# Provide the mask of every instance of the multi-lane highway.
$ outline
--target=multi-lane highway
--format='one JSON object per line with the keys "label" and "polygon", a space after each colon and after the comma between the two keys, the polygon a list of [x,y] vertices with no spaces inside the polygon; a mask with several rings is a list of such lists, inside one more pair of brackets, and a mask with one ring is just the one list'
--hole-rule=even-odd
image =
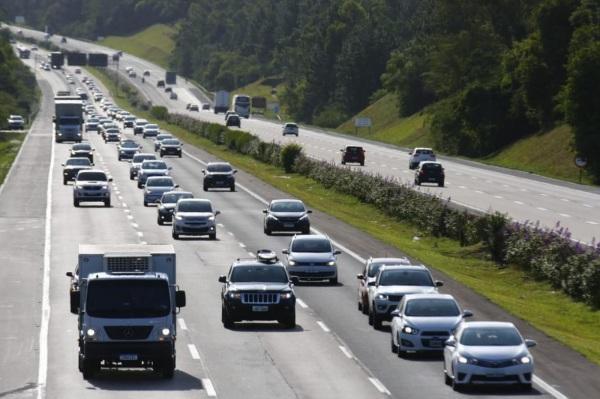
{"label": "multi-lane highway", "polygon": [[[576,185],[528,175],[524,173],[453,159],[444,159],[446,174],[446,188],[429,187],[420,189],[445,198],[449,197],[454,203],[483,212],[493,210],[506,213],[517,221],[540,222],[542,226],[553,227],[559,222],[570,230],[573,239],[588,243],[600,232],[600,189]],[[379,143],[361,141],[354,138],[306,127],[301,129],[299,139],[281,137],[281,124],[259,119],[242,120],[242,129],[249,131],[267,141],[297,141],[302,144],[306,153],[318,159],[339,161],[339,150],[346,145],[363,145],[367,152],[367,162],[364,168],[370,172],[393,176],[412,185],[413,171],[408,170],[408,155],[406,151]],[[154,104],[167,106],[172,111],[186,113],[185,104],[207,99],[200,90],[180,77],[174,89],[178,94],[178,100],[169,100],[168,95],[156,87],[157,80],[164,79],[164,70],[156,65],[125,53],[120,62],[121,71],[131,65],[138,73],[138,78],[130,79]],[[112,49],[81,41],[69,39],[66,48],[80,51],[114,53]],[[208,112],[189,112],[191,116],[208,121],[223,123],[223,118]],[[24,30],[25,34],[42,39],[42,32]],[[151,71],[151,76],[145,78],[146,83],[141,83],[141,72],[146,69]],[[53,37],[52,41],[59,46],[59,37]]]}

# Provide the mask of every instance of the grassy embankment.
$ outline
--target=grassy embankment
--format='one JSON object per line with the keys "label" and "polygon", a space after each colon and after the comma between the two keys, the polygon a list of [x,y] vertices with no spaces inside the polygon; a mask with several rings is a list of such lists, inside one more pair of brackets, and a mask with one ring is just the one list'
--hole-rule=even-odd
{"label": "grassy embankment", "polygon": [[[490,156],[476,160],[485,163],[528,172],[559,179],[574,182],[579,182],[579,170],[574,164],[575,152],[571,149],[570,144],[572,133],[568,125],[562,125],[550,131],[533,135],[520,140]],[[394,97],[388,94],[362,111],[357,115],[371,117],[373,124],[370,134],[368,129],[360,129],[356,133],[354,127],[354,118],[339,126],[337,130],[345,133],[405,147],[424,146],[433,146],[433,142],[427,127],[427,110],[404,118],[399,117]],[[584,175],[582,183],[591,184],[591,179]]]}
{"label": "grassy embankment", "polygon": [[6,176],[25,138],[25,134],[21,133],[10,133],[2,132],[0,135],[0,185],[3,183]]}
{"label": "grassy embankment", "polygon": [[[574,302],[564,294],[551,288],[547,283],[534,281],[520,270],[510,267],[500,269],[483,255],[484,251],[478,246],[461,248],[456,241],[423,236],[418,240],[412,240],[421,233],[412,226],[391,219],[373,206],[361,203],[355,198],[328,190],[314,181],[295,174],[286,175],[282,169],[261,163],[249,157],[237,154],[176,126],[153,120],[185,141],[209,152],[256,176],[267,183],[302,200],[314,209],[318,209],[362,230],[376,238],[393,246],[426,264],[445,273],[527,322],[582,354],[595,363],[600,364],[600,346],[596,345],[600,338],[600,311],[596,311],[581,303]],[[134,109],[121,97],[115,100],[121,107],[150,120],[150,115]],[[114,96],[115,86],[106,76],[94,70],[94,75],[101,80]]]}

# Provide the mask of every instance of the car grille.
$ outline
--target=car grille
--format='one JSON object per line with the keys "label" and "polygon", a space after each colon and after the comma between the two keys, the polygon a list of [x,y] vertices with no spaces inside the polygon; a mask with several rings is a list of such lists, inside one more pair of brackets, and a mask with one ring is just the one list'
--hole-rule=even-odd
{"label": "car grille", "polygon": [[296,266],[327,266],[327,263],[325,262],[298,262],[297,261]]}
{"label": "car grille", "polygon": [[516,364],[516,362],[512,359],[492,360],[478,359],[478,360],[476,364],[481,367],[492,368],[501,368],[511,366]]}
{"label": "car grille", "polygon": [[477,375],[473,375],[471,378],[471,382],[487,381],[488,382],[513,382],[518,383],[519,379],[518,375],[513,375],[495,376]]}
{"label": "car grille", "polygon": [[388,301],[395,302],[400,302],[401,298],[402,300],[402,295],[389,295],[388,297]]}
{"label": "car grille", "polygon": [[294,223],[298,221],[299,219],[299,217],[278,217],[278,220],[281,222],[294,222]]}
{"label": "car grille", "polygon": [[100,190],[101,188],[101,186],[83,186],[83,189],[92,191],[95,190]]}
{"label": "car grille", "polygon": [[243,304],[278,304],[280,299],[280,293],[260,293],[242,293],[241,299]]}
{"label": "car grille", "polygon": [[302,277],[313,278],[327,278],[332,277],[336,274],[335,273],[334,271],[328,272],[330,271],[309,272],[301,271],[294,271],[292,274],[295,276],[302,278]]}
{"label": "car grille", "polygon": [[147,338],[152,330],[152,326],[108,326],[104,328],[109,338],[115,340],[143,340]]}
{"label": "car grille", "polygon": [[449,332],[447,331],[424,331],[420,334],[423,336],[434,336],[438,337],[445,336],[449,336]]}

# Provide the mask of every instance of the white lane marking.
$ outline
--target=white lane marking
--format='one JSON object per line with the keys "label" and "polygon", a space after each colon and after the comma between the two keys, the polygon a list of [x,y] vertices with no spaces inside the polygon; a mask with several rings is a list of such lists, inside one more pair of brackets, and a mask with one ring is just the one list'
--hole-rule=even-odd
{"label": "white lane marking", "polygon": [[51,310],[49,298],[50,283],[51,231],[52,192],[52,180],[54,164],[55,146],[55,141],[51,139],[51,156],[48,175],[46,211],[45,220],[45,234],[44,249],[43,272],[43,283],[40,330],[39,341],[39,350],[37,390],[37,398],[41,399],[45,397],[45,393],[47,378],[48,354],[48,340],[49,322]]}
{"label": "white lane marking", "polygon": [[474,191],[479,194],[483,194],[483,191],[477,190]]}
{"label": "white lane marking", "polygon": [[597,225],[600,223],[593,221],[587,221],[584,223],[593,225]]}
{"label": "white lane marking", "polygon": [[568,214],[563,213],[559,213],[560,216],[567,217],[567,218],[571,216]]}
{"label": "white lane marking", "polygon": [[353,357],[352,353],[344,346],[340,345],[339,348],[342,352],[347,358],[352,359]]}
{"label": "white lane marking", "polygon": [[503,199],[503,197],[498,195],[494,195],[494,198],[501,199]]}
{"label": "white lane marking", "polygon": [[547,197],[547,194],[543,193],[541,193],[538,195],[545,197]]}
{"label": "white lane marking", "polygon": [[216,397],[217,395],[213,385],[210,379],[208,378],[204,378],[200,380],[202,381],[202,386],[203,386],[206,392],[207,396],[212,397]]}
{"label": "white lane marking", "polygon": [[139,228],[139,225],[136,223],[131,223],[132,227],[136,228],[135,229]]}
{"label": "white lane marking", "polygon": [[372,377],[369,377],[369,380],[375,387],[379,392],[388,395],[392,396],[391,395],[390,391],[376,378]]}
{"label": "white lane marking", "polygon": [[541,211],[547,211],[547,209],[542,207],[537,207],[536,209],[540,210]]}
{"label": "white lane marking", "polygon": [[131,215],[127,215],[127,217],[129,220],[133,220],[135,218]]}
{"label": "white lane marking", "polygon": [[587,204],[583,204],[583,206],[588,208],[592,208],[594,206]]}
{"label": "white lane marking", "polygon": [[255,257],[255,254],[252,252],[248,252],[248,255],[251,257]]}
{"label": "white lane marking", "polygon": [[239,245],[241,248],[246,248],[246,245],[245,244],[240,242]]}
{"label": "white lane marking", "polygon": [[138,231],[137,234],[140,238],[143,237],[144,233],[143,235],[143,232]]}
{"label": "white lane marking", "polygon": [[319,326],[324,332],[329,333],[331,331],[322,321],[318,321],[316,322]]}
{"label": "white lane marking", "polygon": [[557,390],[552,386],[540,378],[535,375],[534,375],[532,379],[535,384],[539,385],[542,389],[548,393],[556,399],[567,399],[569,398]]}
{"label": "white lane marking", "polygon": [[188,349],[193,359],[198,360],[200,359],[200,356],[198,351],[195,345],[193,344],[188,344]]}
{"label": "white lane marking", "polygon": [[225,227],[224,226],[222,223],[218,223],[217,226],[221,228]]}
{"label": "white lane marking", "polygon": [[513,201],[514,203],[520,205],[524,205],[524,203],[520,201]]}
{"label": "white lane marking", "polygon": [[140,241],[140,244],[145,245],[147,245],[147,242],[145,241]]}
{"label": "white lane marking", "polygon": [[234,236],[234,234],[232,232],[228,231],[227,233],[232,236]]}
{"label": "white lane marking", "polygon": [[459,188],[464,189],[466,189],[466,186],[461,185],[460,187],[459,185]]}
{"label": "white lane marking", "polygon": [[525,192],[529,191],[525,188],[521,188],[520,191]]}
{"label": "white lane marking", "polygon": [[299,298],[296,298],[296,301],[301,307],[305,309],[309,307],[308,306],[304,301]]}
{"label": "white lane marking", "polygon": [[561,198],[560,200],[564,202],[570,202],[570,200],[565,198]]}
{"label": "white lane marking", "polygon": [[187,326],[183,318],[178,318],[177,321],[178,319],[179,326],[181,330],[188,330]]}
{"label": "white lane marking", "polygon": [[123,199],[124,198],[120,195],[118,195],[119,200],[122,201]]}
{"label": "white lane marking", "polygon": [[[126,208],[127,207],[129,206],[127,204],[123,202],[122,205],[122,206]],[[125,212],[129,212],[127,209]]]}

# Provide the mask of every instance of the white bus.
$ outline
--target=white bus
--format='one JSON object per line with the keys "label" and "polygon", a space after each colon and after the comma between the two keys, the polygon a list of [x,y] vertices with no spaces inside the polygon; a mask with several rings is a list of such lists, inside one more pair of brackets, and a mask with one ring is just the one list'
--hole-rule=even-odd
{"label": "white bus", "polygon": [[237,113],[240,117],[249,118],[251,109],[251,100],[250,96],[241,94],[236,94],[238,95],[234,95],[232,102],[232,110]]}

